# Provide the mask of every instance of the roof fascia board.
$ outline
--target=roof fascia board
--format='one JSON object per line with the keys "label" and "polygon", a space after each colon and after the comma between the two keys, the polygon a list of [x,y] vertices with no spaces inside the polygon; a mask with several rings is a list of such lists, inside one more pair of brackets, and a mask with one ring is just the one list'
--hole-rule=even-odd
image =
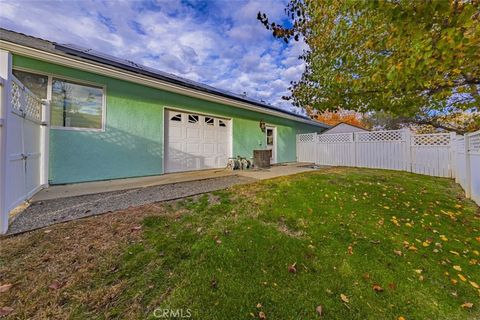
{"label": "roof fascia board", "polygon": [[324,128],[330,128],[327,125],[310,120],[297,117],[280,112],[237,101],[232,99],[225,98],[176,85],[168,82],[140,75],[127,71],[93,62],[76,59],[37,49],[17,44],[4,40],[0,40],[0,48],[9,51],[13,53],[69,67],[73,67],[82,70],[118,79],[136,83],[159,89],[209,101],[233,106],[257,112],[271,115]]}

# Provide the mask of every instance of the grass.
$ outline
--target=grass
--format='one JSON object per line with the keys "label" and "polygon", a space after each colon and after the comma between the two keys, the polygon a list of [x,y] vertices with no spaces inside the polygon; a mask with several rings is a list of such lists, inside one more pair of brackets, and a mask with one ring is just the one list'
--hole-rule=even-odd
{"label": "grass", "polygon": [[[191,314],[193,319],[257,319],[265,314],[267,319],[320,319],[315,308],[322,306],[323,319],[456,319],[479,319],[480,313],[480,255],[480,210],[473,202],[464,198],[460,187],[450,180],[391,171],[336,168],[322,171],[275,179],[175,202],[157,204],[60,225],[0,241],[0,284],[13,283],[14,287],[0,296],[0,306],[12,307],[11,317],[90,318],[154,318],[164,310],[172,310],[178,316]],[[297,273],[289,272],[289,266],[294,265]]]}

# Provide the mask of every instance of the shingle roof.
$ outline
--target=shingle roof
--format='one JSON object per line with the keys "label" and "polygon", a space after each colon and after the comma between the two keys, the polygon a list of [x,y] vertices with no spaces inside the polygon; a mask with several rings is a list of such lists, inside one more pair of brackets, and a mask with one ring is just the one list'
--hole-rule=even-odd
{"label": "shingle roof", "polygon": [[312,124],[327,128],[330,126],[313,120],[308,117],[291,112],[251,98],[190,80],[168,73],[157,70],[128,60],[122,59],[90,49],[71,44],[62,44],[34,37],[2,28],[0,28],[0,40],[2,40],[26,46],[57,54],[84,59],[125,70],[192,89],[235,100],[293,116],[303,120],[310,120]]}

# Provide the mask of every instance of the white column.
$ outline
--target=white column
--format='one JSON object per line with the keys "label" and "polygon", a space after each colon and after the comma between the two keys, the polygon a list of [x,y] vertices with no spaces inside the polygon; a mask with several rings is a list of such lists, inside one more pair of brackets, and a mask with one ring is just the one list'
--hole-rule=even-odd
{"label": "white column", "polygon": [[412,172],[412,143],[411,134],[410,130],[406,128],[407,129],[403,129],[404,134],[405,146],[405,165],[404,170],[408,172]]}
{"label": "white column", "polygon": [[457,175],[456,170],[456,135],[455,131],[450,133],[449,146],[449,176],[452,178],[456,178]]}
{"label": "white column", "polygon": [[8,216],[6,200],[6,176],[7,154],[6,150],[7,128],[8,125],[7,120],[7,113],[10,108],[9,104],[11,103],[10,97],[11,87],[12,57],[8,51],[0,50],[0,79],[1,83],[0,92],[0,234],[6,233],[8,228]]}
{"label": "white column", "polygon": [[471,196],[471,174],[470,153],[470,136],[468,133],[464,134],[465,144],[465,167],[466,177],[465,190],[466,198],[470,198]]}
{"label": "white column", "polygon": [[43,100],[42,108],[42,112],[41,145],[41,177],[40,182],[43,187],[48,187],[48,179],[49,157],[49,136],[50,114],[50,100]]}

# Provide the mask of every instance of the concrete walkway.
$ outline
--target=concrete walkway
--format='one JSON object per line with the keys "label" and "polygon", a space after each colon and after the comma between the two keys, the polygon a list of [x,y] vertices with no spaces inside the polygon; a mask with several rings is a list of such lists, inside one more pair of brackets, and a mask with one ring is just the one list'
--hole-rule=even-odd
{"label": "concrete walkway", "polygon": [[44,227],[53,224],[125,209],[146,204],[177,199],[214,191],[224,189],[234,185],[251,183],[256,181],[308,171],[317,170],[308,164],[296,164],[280,165],[264,170],[231,171],[223,170],[195,172],[144,178],[88,183],[55,187],[44,190],[41,194],[37,195],[27,208],[15,215],[9,227],[8,236]]}
{"label": "concrete walkway", "polygon": [[30,201],[33,202],[54,199],[107,192],[142,188],[161,185],[184,182],[223,177],[235,175],[234,171],[225,169],[215,169],[211,170],[206,170],[166,174],[162,175],[133,178],[120,179],[100,181],[51,186],[38,192]]}

